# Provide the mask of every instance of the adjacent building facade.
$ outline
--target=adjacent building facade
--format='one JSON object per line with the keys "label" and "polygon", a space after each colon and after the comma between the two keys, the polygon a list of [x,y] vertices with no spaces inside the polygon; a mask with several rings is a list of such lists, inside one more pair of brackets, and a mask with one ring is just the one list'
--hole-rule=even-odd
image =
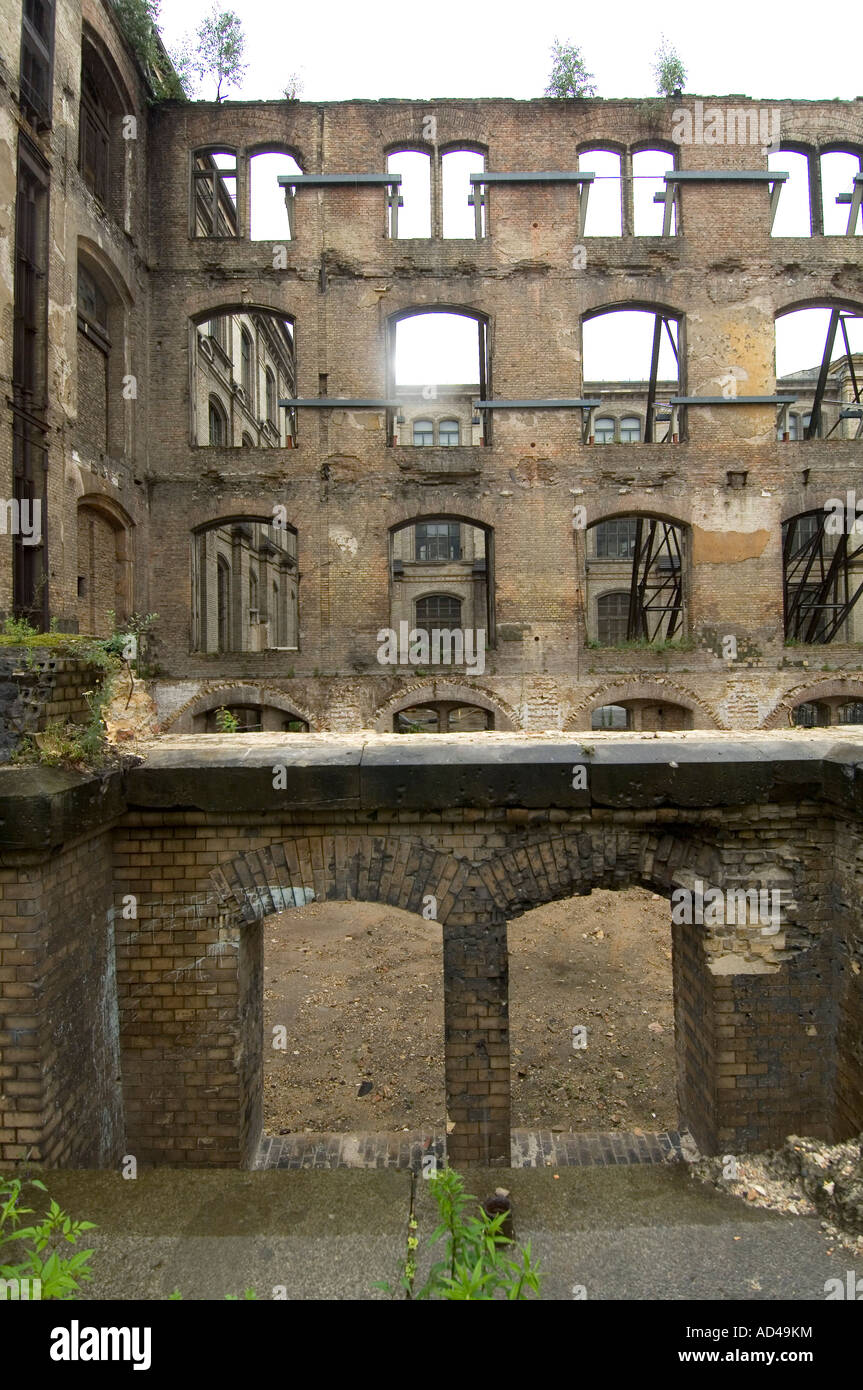
{"label": "adjacent building facade", "polygon": [[[163,730],[206,730],[218,708],[235,709],[244,728],[342,730],[759,728],[860,721],[863,710],[863,545],[861,457],[863,101],[775,102],[703,98],[701,127],[679,117],[701,99],[196,103],[160,99],[162,55],[136,56],[109,0],[24,0],[0,19],[0,176],[7,194],[0,232],[0,368],[6,384],[0,447],[0,613],[103,636],[136,613],[155,613],[150,688]],[[477,348],[469,372],[400,378],[395,360],[399,325],[457,319]],[[427,661],[418,633],[482,633],[483,661]],[[284,209],[263,235],[255,228],[253,189],[283,173]],[[808,338],[796,370],[776,376],[776,340],[796,325]],[[785,235],[792,195],[807,224]],[[409,635],[394,661],[384,633]]]}

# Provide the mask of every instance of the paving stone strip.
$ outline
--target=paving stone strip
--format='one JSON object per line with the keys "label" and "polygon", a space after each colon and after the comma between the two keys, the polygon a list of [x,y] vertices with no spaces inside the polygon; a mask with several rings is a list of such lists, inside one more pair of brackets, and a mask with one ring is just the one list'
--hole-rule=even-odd
{"label": "paving stone strip", "polygon": [[[423,1158],[433,1154],[439,1164],[444,1162],[445,1136],[441,1131],[360,1134],[306,1133],[263,1137],[255,1164],[255,1169],[280,1168],[287,1169],[390,1168],[422,1170]],[[582,1133],[559,1133],[548,1131],[518,1130],[512,1131],[511,1161],[513,1168],[525,1168],[652,1164],[673,1162],[696,1156],[695,1146],[686,1131]]]}

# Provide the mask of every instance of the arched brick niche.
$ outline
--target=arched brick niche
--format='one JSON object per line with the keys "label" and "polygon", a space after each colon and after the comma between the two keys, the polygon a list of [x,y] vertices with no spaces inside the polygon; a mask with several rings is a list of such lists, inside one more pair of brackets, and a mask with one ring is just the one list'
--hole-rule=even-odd
{"label": "arched brick niche", "polygon": [[228,684],[211,686],[188,701],[177,711],[166,719],[162,727],[162,733],[182,734],[207,731],[207,716],[222,708],[257,706],[264,714],[271,713],[272,718],[263,720],[263,729],[275,732],[281,731],[285,721],[296,720],[305,723],[311,732],[319,727],[318,722],[310,712],[273,687],[258,683],[235,682]]}
{"label": "arched brick niche", "polygon": [[674,682],[634,680],[599,687],[571,711],[564,724],[564,730],[583,731],[591,729],[591,716],[595,710],[607,706],[626,706],[632,702],[650,708],[674,708],[684,711],[689,717],[684,726],[693,729],[711,729],[721,727],[719,721],[706,702],[692,692],[681,688]]}

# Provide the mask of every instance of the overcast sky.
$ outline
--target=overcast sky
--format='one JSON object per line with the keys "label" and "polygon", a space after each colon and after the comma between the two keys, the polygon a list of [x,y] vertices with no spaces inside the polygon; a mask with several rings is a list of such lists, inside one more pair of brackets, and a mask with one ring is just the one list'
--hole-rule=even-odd
{"label": "overcast sky", "polygon": [[[470,5],[461,0],[387,0],[373,4],[334,0],[308,6],[271,0],[219,0],[239,14],[247,36],[248,73],[238,96],[277,99],[290,73],[300,71],[306,100],[394,97],[533,97],[542,95],[550,69],[549,49],[555,37],[579,44],[602,97],[636,97],[656,94],[650,65],[662,31],[678,49],[688,73],[685,91],[701,94],[743,93],[754,98],[853,98],[863,90],[858,44],[853,38],[851,5],[821,12],[801,0],[766,3],[654,7],[635,0],[619,0],[613,5],[580,6],[558,0],[532,0],[531,5]],[[210,7],[209,0],[162,0],[161,27],[169,47],[195,26]]]}

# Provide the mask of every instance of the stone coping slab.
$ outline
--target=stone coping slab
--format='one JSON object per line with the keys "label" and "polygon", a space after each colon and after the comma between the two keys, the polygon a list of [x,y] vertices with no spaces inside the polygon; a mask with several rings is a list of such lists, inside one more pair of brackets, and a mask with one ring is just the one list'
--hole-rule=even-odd
{"label": "stone coping slab", "polygon": [[149,746],[145,760],[131,768],[95,775],[42,767],[0,767],[0,849],[48,849],[109,823],[128,809],[178,810],[223,813],[426,811],[466,808],[653,810],[658,808],[709,809],[773,802],[825,801],[851,812],[863,809],[863,736],[837,738],[833,731],[789,731],[744,733],[694,732],[671,734],[561,734],[488,733],[460,735],[318,734],[229,734],[164,736]]}

